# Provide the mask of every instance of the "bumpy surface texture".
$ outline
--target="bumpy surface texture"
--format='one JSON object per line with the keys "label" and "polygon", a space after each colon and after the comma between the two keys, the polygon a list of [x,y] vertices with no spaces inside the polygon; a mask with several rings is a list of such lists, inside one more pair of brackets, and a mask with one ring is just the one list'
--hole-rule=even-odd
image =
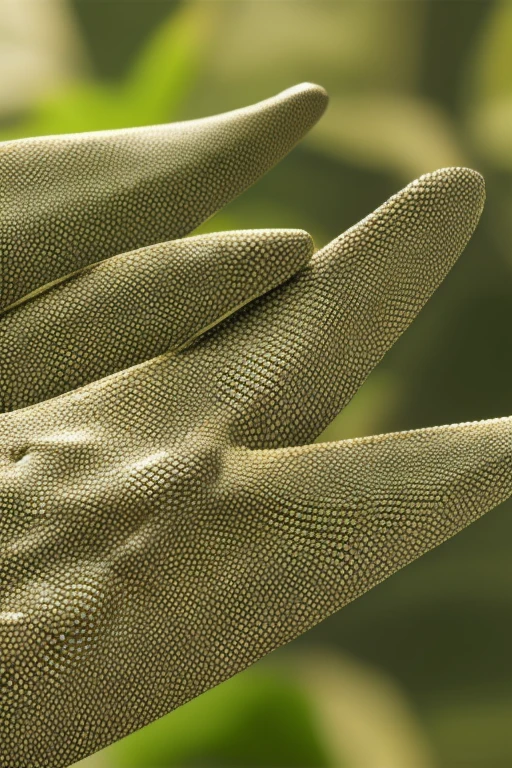
{"label": "bumpy surface texture", "polygon": [[287,279],[310,259],[314,244],[306,232],[287,230],[232,232],[193,237],[160,244],[108,259],[49,289],[35,299],[19,304],[0,316],[0,410],[5,412],[47,399],[184,345],[221,317]]}
{"label": "bumpy surface texture", "polygon": [[2,270],[0,308],[7,306],[40,287],[87,265],[126,251],[184,236],[258,179],[286,154],[318,120],[327,105],[324,89],[307,85],[294,88],[256,105],[219,116],[192,121],[152,127],[38,138],[7,142],[0,146],[0,196],[1,200],[0,259]]}
{"label": "bumpy surface texture", "polygon": [[[10,308],[0,318],[2,361],[0,380],[5,412],[0,416],[0,767],[5,768],[57,768],[68,765],[175,708],[286,643],[480,516],[512,493],[512,418],[307,446],[347,402],[446,275],[476,226],[485,197],[481,176],[467,169],[453,168],[423,176],[312,257],[310,236],[298,231],[238,232],[167,243],[110,259]],[[11,246],[1,254],[8,303],[84,265],[162,236],[180,235],[197,223],[201,184],[187,184],[190,176],[203,179],[203,163],[210,169],[219,204],[240,191],[239,177],[222,176],[226,154],[217,161],[208,130],[234,121],[229,115],[212,120],[198,144],[193,125],[188,166],[172,195],[181,195],[180,215],[169,203],[169,178],[149,170],[142,187],[150,190],[159,213],[125,203],[126,187],[114,177],[104,208],[94,195],[93,215],[79,201],[103,174],[104,136],[11,144],[12,162],[26,163],[22,194],[8,164],[0,170],[3,187],[24,199],[16,238],[12,234],[13,212],[0,219],[0,234]],[[240,148],[263,137],[258,159],[244,183],[277,159],[323,110],[323,91],[307,85],[247,112],[259,127],[252,134],[233,128],[234,145]],[[126,132],[109,134],[108,145],[121,175],[146,166],[137,153],[146,151],[164,131],[150,128],[126,155]],[[88,147],[68,178],[71,145]],[[69,217],[69,228],[44,228],[50,216]],[[37,147],[40,169],[31,174],[32,146]],[[271,126],[274,107],[282,117],[279,130]],[[178,141],[187,143],[187,126],[179,126]],[[63,206],[50,214],[52,193]],[[52,170],[50,180],[43,174],[45,155]]]}

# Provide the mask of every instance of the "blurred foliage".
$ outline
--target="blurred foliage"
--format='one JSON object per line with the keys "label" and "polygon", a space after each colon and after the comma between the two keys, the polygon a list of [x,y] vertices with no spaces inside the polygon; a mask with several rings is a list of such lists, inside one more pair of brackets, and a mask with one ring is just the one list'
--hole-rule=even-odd
{"label": "blurred foliage", "polygon": [[159,27],[125,76],[119,82],[86,80],[55,91],[34,104],[30,114],[22,121],[0,132],[0,140],[58,133],[101,130],[163,122],[174,119],[181,103],[190,90],[200,65],[202,45],[208,30],[209,12],[199,6],[191,6],[174,14]]}
{"label": "blurred foliage", "polygon": [[[200,229],[298,227],[311,231],[319,246],[356,222],[413,177],[441,166],[464,163],[481,171],[487,180],[488,203],[476,235],[448,279],[345,410],[319,439],[331,440],[376,432],[479,419],[511,414],[512,355],[508,354],[512,311],[512,3],[506,0],[414,0],[304,0],[265,2],[257,0],[189,0],[185,2],[142,0],[76,0],[72,3],[90,63],[63,86],[41,89],[29,108],[0,128],[0,138],[118,127],[203,116],[248,104],[305,79],[323,84],[331,94],[331,107],[309,138],[264,179]],[[248,671],[88,762],[89,766],[254,765],[288,766],[325,765],[367,768],[435,767],[496,768],[512,765],[510,726],[512,711],[512,572],[509,541],[512,537],[510,502],[300,638],[291,648],[332,647],[331,668],[342,665],[338,684],[312,685],[308,675],[282,676],[289,650],[273,654],[274,664]],[[381,699],[383,673],[401,701],[395,721],[384,728]],[[383,732],[398,734],[392,752],[387,752]],[[417,756],[398,757],[399,738]],[[369,697],[358,710],[358,693],[366,689]],[[372,744],[382,759],[377,765],[370,756]],[[314,681],[325,679],[315,666]],[[383,696],[392,710],[393,694]]]}
{"label": "blurred foliage", "polygon": [[322,768],[329,764],[326,753],[314,726],[312,708],[304,690],[283,672],[263,673],[250,670],[246,676],[237,676],[177,710],[171,717],[163,718],[134,737],[125,739],[112,746],[104,755],[112,768],[136,768],[141,765],[162,768],[170,766],[237,766],[246,765],[255,768],[262,766],[296,766],[300,768]]}
{"label": "blurred foliage", "polygon": [[113,81],[121,79],[126,74],[132,63],[138,57],[159,24],[164,24],[180,6],[180,0],[145,0],[141,2],[127,2],[123,0],[73,0],[71,4],[81,29],[83,38],[89,52],[90,69],[96,78]]}
{"label": "blurred foliage", "polygon": [[7,120],[32,104],[40,92],[59,87],[73,80],[78,74],[84,63],[80,35],[66,0],[45,0],[45,4],[35,3],[30,0],[2,0],[0,7],[0,70],[2,74],[0,81],[0,120]]}
{"label": "blurred foliage", "polygon": [[428,745],[410,710],[409,704],[394,682],[381,672],[353,659],[325,649],[304,654],[276,652],[272,658],[229,680],[144,729],[77,764],[75,768],[136,768],[143,766],[166,768],[174,766],[212,768],[260,767],[333,768],[435,768]]}

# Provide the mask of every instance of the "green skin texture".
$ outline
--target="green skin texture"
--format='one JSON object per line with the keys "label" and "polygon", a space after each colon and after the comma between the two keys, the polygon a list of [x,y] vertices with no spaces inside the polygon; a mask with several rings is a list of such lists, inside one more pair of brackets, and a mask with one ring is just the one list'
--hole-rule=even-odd
{"label": "green skin texture", "polygon": [[314,125],[328,102],[322,88],[306,83],[252,107],[192,123],[9,142],[1,148],[0,450],[0,768],[60,768],[93,753],[211,688],[302,633],[512,495],[512,419],[508,418],[314,445],[313,440],[350,399],[442,281],[476,227],[484,203],[484,180],[471,169],[449,168],[421,177],[316,254],[309,234],[296,230],[232,232],[181,239],[270,168]]}

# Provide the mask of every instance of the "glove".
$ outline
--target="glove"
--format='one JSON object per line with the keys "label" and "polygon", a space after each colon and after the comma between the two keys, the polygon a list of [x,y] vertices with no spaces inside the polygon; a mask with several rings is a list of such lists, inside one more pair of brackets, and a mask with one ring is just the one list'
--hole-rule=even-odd
{"label": "glove", "polygon": [[512,495],[512,418],[314,445],[309,444],[348,401],[446,275],[476,226],[484,201],[483,179],[474,171],[454,167],[423,176],[315,255],[308,234],[293,230],[233,232],[149,245],[183,235],[277,160],[310,127],[325,107],[324,92],[307,85],[250,109],[190,124],[4,144],[2,236],[3,299],[0,440],[0,767],[60,768],[89,755],[207,690],[303,632]]}

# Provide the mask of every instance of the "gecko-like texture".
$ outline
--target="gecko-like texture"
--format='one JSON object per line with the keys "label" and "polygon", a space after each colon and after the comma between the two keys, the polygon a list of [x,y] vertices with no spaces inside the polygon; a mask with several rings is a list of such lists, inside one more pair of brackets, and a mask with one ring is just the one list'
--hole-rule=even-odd
{"label": "gecko-like texture", "polygon": [[287,279],[309,260],[313,252],[313,241],[306,232],[292,230],[255,230],[197,236],[160,244],[111,258],[84,270],[77,276],[54,286],[34,299],[19,304],[0,316],[0,410],[4,412],[44,400],[184,345],[221,317]]}
{"label": "gecko-like texture", "polygon": [[[0,417],[0,768],[60,768],[92,753],[202,693],[311,627],[512,495],[512,418],[315,445],[308,445],[342,408],[444,278],[475,228],[484,202],[483,180],[475,171],[453,167],[420,178],[311,258],[310,236],[298,231],[255,231],[206,236],[160,245],[110,259],[12,307],[0,318],[0,332],[11,339],[0,374],[6,411]],[[84,263],[71,249],[66,260],[35,258],[38,246],[27,216],[24,221],[30,246],[23,257],[23,226],[12,273],[6,257],[9,297],[15,299]],[[312,87],[294,92],[302,110],[289,109],[290,132],[296,136],[319,92]],[[112,206],[105,206],[105,257],[126,248],[125,235],[112,236]],[[87,216],[70,221],[70,232],[79,232],[89,261],[100,229],[87,229]],[[125,225],[136,217],[138,229],[151,228],[151,212],[127,208]],[[97,172],[94,137],[89,137],[90,166],[84,165],[88,180]],[[68,180],[69,197],[79,206],[81,179]],[[155,201],[170,180],[153,178]],[[184,209],[193,208],[193,191],[183,189]],[[39,201],[28,192],[27,212],[34,205],[36,221]],[[52,168],[59,168],[59,144],[51,158]],[[47,253],[58,253],[48,233]]]}
{"label": "gecko-like texture", "polygon": [[295,87],[256,105],[214,117],[168,125],[10,141],[0,145],[0,265],[2,270],[0,290],[0,310],[44,285],[85,266],[126,251],[184,236],[253,183],[281,159],[312,128],[325,109],[328,100],[323,88],[306,84]]}

